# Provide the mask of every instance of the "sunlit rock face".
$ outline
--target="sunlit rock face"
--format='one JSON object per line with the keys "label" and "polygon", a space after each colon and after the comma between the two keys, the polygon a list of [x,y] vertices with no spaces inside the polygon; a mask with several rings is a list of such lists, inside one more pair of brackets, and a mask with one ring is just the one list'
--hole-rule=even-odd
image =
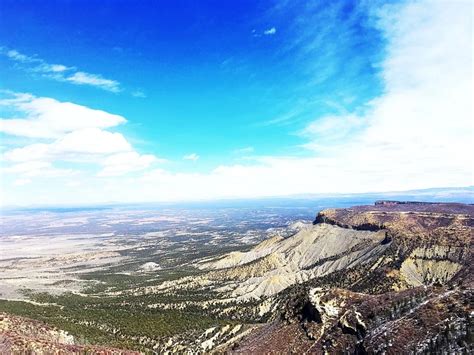
{"label": "sunlit rock face", "polygon": [[213,278],[219,277],[223,279],[234,278],[242,281],[233,291],[231,296],[246,299],[273,295],[294,284],[302,282],[331,273],[338,270],[366,263],[382,253],[389,245],[382,243],[385,239],[385,232],[358,231],[325,224],[321,224],[305,228],[291,237],[285,239],[277,237],[267,240],[248,252],[244,253],[233,253],[218,260],[199,265],[202,269],[217,270],[209,275]]}
{"label": "sunlit rock face", "polygon": [[[275,297],[275,308],[280,310],[272,322],[256,331],[233,351],[260,353],[271,351],[315,353],[370,353],[439,352],[468,353],[474,350],[468,334],[472,315],[467,301],[473,296],[473,279],[472,254],[474,215],[474,205],[433,203],[408,203],[392,201],[381,201],[372,206],[357,206],[352,208],[323,210],[316,216],[315,227],[329,226],[338,227],[334,232],[340,239],[339,245],[332,241],[330,229],[325,229],[325,242],[331,247],[346,249],[346,255],[342,256],[339,249],[334,254],[339,262],[346,265],[340,270],[334,268],[326,274],[320,274],[300,284],[290,286]],[[365,241],[368,252],[355,263],[345,263],[346,258],[354,249],[347,239],[358,238],[347,231],[368,233],[371,237]]]}

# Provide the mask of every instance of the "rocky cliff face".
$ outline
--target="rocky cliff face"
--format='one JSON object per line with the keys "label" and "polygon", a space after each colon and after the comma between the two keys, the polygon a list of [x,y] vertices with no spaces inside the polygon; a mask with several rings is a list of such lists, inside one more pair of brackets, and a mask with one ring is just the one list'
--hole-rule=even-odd
{"label": "rocky cliff face", "polygon": [[458,288],[451,289],[435,288],[416,288],[399,292],[392,292],[376,295],[352,292],[345,289],[333,289],[311,288],[304,294],[292,299],[284,310],[281,319],[263,326],[235,347],[234,352],[241,353],[305,353],[328,354],[339,353],[372,354],[381,353],[391,354],[412,353],[450,353],[463,354],[472,353],[472,319],[469,301],[472,297],[472,290]]}
{"label": "rocky cliff face", "polygon": [[275,298],[276,308],[282,310],[273,316],[273,322],[265,325],[234,347],[234,351],[247,353],[290,352],[321,353],[386,353],[390,354],[409,353],[473,353],[472,319],[472,292],[473,288],[472,249],[474,218],[474,205],[448,204],[405,203],[389,201],[377,203],[373,206],[361,206],[345,209],[330,209],[319,212],[314,226],[327,225],[337,226],[345,230],[366,231],[373,233],[385,232],[382,251],[373,254],[366,262],[348,266],[286,289]]}
{"label": "rocky cliff face", "polygon": [[314,224],[323,223],[336,225],[346,228],[361,230],[377,230],[384,229],[393,237],[397,237],[400,243],[407,244],[417,244],[421,241],[431,244],[438,244],[447,246],[464,247],[470,244],[473,236],[474,218],[474,205],[451,203],[433,203],[411,202],[381,201],[372,206],[359,206],[341,209],[327,209],[319,212],[315,220]]}
{"label": "rocky cliff face", "polygon": [[345,209],[330,209],[321,211],[316,218],[315,223],[326,223],[359,230],[387,230],[387,238],[393,241],[392,249],[396,248],[396,257],[402,266],[396,268],[396,274],[400,277],[401,287],[423,285],[436,283],[445,284],[464,267],[468,269],[472,267],[472,252],[474,236],[474,205],[450,203],[434,203],[381,201],[372,206],[361,206]]}

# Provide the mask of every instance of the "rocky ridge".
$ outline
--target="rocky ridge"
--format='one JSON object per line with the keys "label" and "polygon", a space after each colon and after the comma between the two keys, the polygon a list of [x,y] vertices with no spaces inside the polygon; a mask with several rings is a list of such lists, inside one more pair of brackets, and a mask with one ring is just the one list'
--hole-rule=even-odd
{"label": "rocky ridge", "polygon": [[474,350],[472,330],[473,312],[472,306],[473,292],[472,247],[474,219],[474,206],[462,204],[422,203],[409,203],[390,201],[381,201],[372,206],[361,206],[345,209],[330,209],[321,211],[315,219],[314,225],[333,225],[347,230],[370,231],[385,231],[388,247],[369,263],[331,273],[288,288],[279,294],[274,300],[281,312],[274,314],[271,322],[260,328],[234,347],[234,352],[251,353],[299,352],[303,353],[350,353],[363,354],[384,353],[388,354],[411,353],[445,353],[468,354]]}

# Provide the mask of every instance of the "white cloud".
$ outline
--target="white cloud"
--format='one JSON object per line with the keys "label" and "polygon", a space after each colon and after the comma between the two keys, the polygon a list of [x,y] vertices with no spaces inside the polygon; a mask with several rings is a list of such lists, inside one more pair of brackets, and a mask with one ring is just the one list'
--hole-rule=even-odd
{"label": "white cloud", "polygon": [[11,58],[10,59],[22,62],[32,62],[37,61],[35,58],[29,57],[23,54],[22,54],[15,50],[8,50],[6,53],[7,57]]}
{"label": "white cloud", "polygon": [[199,155],[195,153],[193,153],[183,156],[184,161],[185,160],[196,161],[201,157]]}
{"label": "white cloud", "polygon": [[34,162],[26,162],[14,165],[4,170],[8,173],[24,173],[32,171],[37,171],[43,169],[48,168],[52,165],[50,163],[46,162],[32,161]]}
{"label": "white cloud", "polygon": [[[0,53],[12,60],[23,65],[26,69],[35,72],[43,73],[44,77],[59,81],[64,81],[79,85],[87,85],[96,87],[108,91],[116,93],[121,91],[120,83],[115,80],[107,79],[98,74],[93,74],[81,71],[77,71],[76,67],[70,67],[60,64],[50,64],[40,58],[30,56],[23,54],[16,50],[9,50],[0,47]],[[68,72],[72,72],[72,74],[68,74]]]}
{"label": "white cloud", "polygon": [[348,140],[367,124],[366,120],[364,118],[349,114],[345,116],[326,116],[312,122],[303,129],[299,134],[303,137],[309,138],[311,142],[304,145],[307,148],[317,151],[323,151],[343,140]]}
{"label": "white cloud", "polygon": [[25,146],[8,150],[3,154],[3,158],[5,161],[16,162],[21,162],[42,160],[47,159],[50,154],[50,145],[42,143],[36,143]]}
{"label": "white cloud", "polygon": [[[75,104],[62,102],[49,98],[37,98],[28,94],[11,94],[10,97],[0,100],[0,105],[4,106],[7,112],[14,112],[26,118],[6,119],[0,120],[0,132],[10,135],[26,137],[37,142],[18,147],[7,149],[2,153],[2,160],[10,165],[3,168],[3,172],[16,175],[21,179],[36,177],[62,177],[84,170],[90,171],[91,166],[101,166],[100,176],[116,176],[148,168],[152,163],[163,161],[150,154],[141,155],[134,151],[133,147],[121,133],[107,130],[127,121],[121,116]],[[61,169],[54,166],[60,162],[65,162],[74,168]]]}
{"label": "white cloud", "polygon": [[276,34],[277,31],[275,27],[271,27],[273,28],[270,28],[266,30],[263,31],[264,35],[272,35]]}
{"label": "white cloud", "polygon": [[76,84],[83,85],[89,85],[98,87],[115,93],[120,92],[120,85],[117,81],[103,78],[99,75],[82,72],[77,72],[70,76],[65,78],[66,81],[72,82]]}
{"label": "white cloud", "polygon": [[57,64],[52,64],[51,66],[50,64],[48,70],[52,72],[63,72],[67,70],[72,69],[63,65]]}
{"label": "white cloud", "polygon": [[135,152],[127,152],[125,153],[121,153],[109,156],[103,162],[103,169],[99,172],[98,176],[120,176],[130,172],[147,169],[152,164],[159,161],[162,162],[165,160],[158,159],[153,155],[141,155]]}
{"label": "white cloud", "polygon": [[32,182],[31,179],[23,178],[19,179],[18,179],[13,182],[13,185],[16,186],[23,186],[31,183]]}
{"label": "white cloud", "polygon": [[61,137],[48,143],[36,143],[8,150],[3,154],[3,158],[7,161],[14,162],[20,162],[41,160],[43,161],[64,160],[76,162],[86,161],[93,162],[100,160],[103,155],[134,151],[132,147],[121,133],[107,131],[96,128],[87,128],[78,130],[65,134]]}
{"label": "white cloud", "polygon": [[77,130],[67,134],[53,143],[52,146],[53,151],[68,153],[102,154],[107,154],[121,152],[126,152],[132,150],[131,146],[122,134],[110,132],[96,128],[86,128],[88,129]]}
{"label": "white cloud", "polygon": [[68,102],[60,102],[51,98],[38,98],[28,94],[14,94],[13,97],[0,100],[0,105],[23,114],[26,118],[0,118],[0,132],[12,135],[36,138],[52,138],[59,137],[66,133],[81,129],[94,128],[110,128],[126,122],[125,118],[119,115],[111,114],[101,110],[97,110],[84,106]]}
{"label": "white cloud", "polygon": [[140,90],[137,90],[132,92],[132,96],[138,98],[146,98],[147,96],[144,92]]}
{"label": "white cloud", "polygon": [[74,180],[72,181],[67,182],[66,181],[65,186],[73,188],[77,187],[82,185],[80,181]]}
{"label": "white cloud", "polygon": [[28,179],[30,184],[32,177],[60,177],[69,176],[77,173],[71,169],[62,169],[54,167],[50,162],[36,161],[30,161],[13,165],[4,169],[4,173],[15,174],[16,176],[20,176],[20,180],[24,180]]}

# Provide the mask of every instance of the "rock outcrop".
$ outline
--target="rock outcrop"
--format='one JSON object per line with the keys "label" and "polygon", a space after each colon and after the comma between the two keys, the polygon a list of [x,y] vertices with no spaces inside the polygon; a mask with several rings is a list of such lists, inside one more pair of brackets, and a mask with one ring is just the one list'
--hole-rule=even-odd
{"label": "rock outcrop", "polygon": [[424,288],[416,288],[399,292],[393,292],[376,295],[356,293],[342,289],[326,289],[314,288],[308,290],[304,302],[292,303],[282,311],[282,320],[268,324],[257,330],[234,348],[235,353],[308,353],[323,354],[344,353],[367,354],[383,353],[390,354],[446,353],[465,354],[472,353],[472,318],[469,302],[473,295],[471,290],[466,289]]}
{"label": "rock outcrop", "polygon": [[473,236],[474,218],[474,205],[454,203],[434,203],[412,202],[378,201],[374,206],[356,206],[351,208],[335,209],[327,209],[318,213],[314,223],[325,223],[358,230],[378,230],[383,229],[388,231],[390,237],[397,237],[405,244],[418,244],[422,241],[432,244],[463,247],[471,244]]}
{"label": "rock outcrop", "polygon": [[276,309],[282,310],[273,317],[273,321],[262,327],[234,347],[234,352],[251,353],[354,353],[358,354],[375,353],[397,354],[402,353],[448,353],[465,354],[473,352],[472,328],[473,314],[472,305],[473,289],[472,250],[474,219],[474,205],[381,201],[372,206],[360,206],[344,209],[330,209],[321,211],[314,222],[315,226],[326,225],[337,226],[342,229],[375,233],[386,232],[385,239],[381,244],[388,246],[379,253],[374,254],[370,261],[317,277],[303,283],[289,287],[275,298]]}

